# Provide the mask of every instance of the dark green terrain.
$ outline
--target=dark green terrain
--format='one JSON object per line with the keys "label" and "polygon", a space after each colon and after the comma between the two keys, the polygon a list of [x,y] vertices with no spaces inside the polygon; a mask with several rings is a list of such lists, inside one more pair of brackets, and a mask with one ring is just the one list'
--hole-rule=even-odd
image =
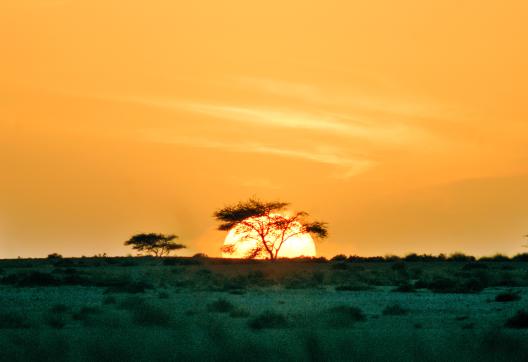
{"label": "dark green terrain", "polygon": [[420,360],[507,361],[528,359],[528,265],[526,254],[510,259],[499,256],[478,260],[461,255],[445,258],[412,255],[405,258],[364,258],[339,256],[330,262],[322,258],[269,261],[226,260],[203,258],[65,258],[0,260],[0,360],[5,361],[175,361],[252,360],[273,361]]}

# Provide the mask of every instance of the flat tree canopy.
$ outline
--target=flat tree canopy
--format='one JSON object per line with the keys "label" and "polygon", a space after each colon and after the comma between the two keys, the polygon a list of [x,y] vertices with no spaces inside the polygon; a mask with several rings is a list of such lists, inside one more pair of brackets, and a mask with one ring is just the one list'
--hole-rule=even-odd
{"label": "flat tree canopy", "polygon": [[131,245],[133,249],[143,253],[147,253],[156,257],[160,257],[168,255],[171,251],[185,248],[185,245],[172,242],[179,237],[175,235],[168,235],[152,233],[143,233],[132,236],[129,240],[125,241],[125,245]]}
{"label": "flat tree canopy", "polygon": [[[327,238],[327,230],[326,223],[318,221],[307,222],[308,213],[302,211],[296,212],[291,216],[285,216],[284,211],[289,203],[276,201],[268,202],[264,202],[257,199],[249,199],[248,201],[242,202],[222,208],[214,213],[215,219],[220,223],[217,229],[225,231],[230,230],[235,227],[240,228],[243,238],[252,239],[257,235],[257,246],[246,255],[247,258],[254,258],[264,255],[266,258],[274,260],[278,257],[279,252],[285,241],[296,235],[307,233],[320,238]],[[233,254],[236,250],[237,244],[225,246],[222,250],[226,253]]]}

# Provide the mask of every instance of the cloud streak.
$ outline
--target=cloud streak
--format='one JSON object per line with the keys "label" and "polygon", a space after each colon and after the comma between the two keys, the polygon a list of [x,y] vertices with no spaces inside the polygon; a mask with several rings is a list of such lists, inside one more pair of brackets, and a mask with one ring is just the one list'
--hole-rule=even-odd
{"label": "cloud streak", "polygon": [[240,123],[247,125],[255,125],[259,126],[321,132],[335,136],[353,138],[390,144],[404,144],[410,139],[422,138],[426,135],[422,130],[402,124],[391,124],[377,125],[362,119],[344,114],[324,112],[306,112],[270,107],[261,107],[242,105],[225,105],[208,103],[145,99],[133,99],[134,102],[154,107],[179,110]]}
{"label": "cloud streak", "polygon": [[363,158],[353,158],[340,155],[337,152],[291,149],[272,146],[259,143],[252,143],[248,142],[235,144],[231,143],[215,141],[201,138],[177,137],[164,136],[161,132],[157,132],[152,130],[142,130],[142,137],[147,141],[152,142],[181,145],[194,147],[216,149],[230,152],[251,153],[296,159],[334,166],[338,166],[342,171],[335,177],[342,178],[348,178],[357,175],[366,171],[375,165],[374,161]]}

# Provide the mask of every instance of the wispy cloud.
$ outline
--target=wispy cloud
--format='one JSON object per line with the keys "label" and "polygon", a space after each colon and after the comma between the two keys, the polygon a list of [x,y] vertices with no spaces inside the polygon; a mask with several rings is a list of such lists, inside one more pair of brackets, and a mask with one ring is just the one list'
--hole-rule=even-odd
{"label": "wispy cloud", "polygon": [[354,158],[340,155],[336,152],[332,152],[321,150],[306,150],[282,148],[258,143],[243,142],[234,144],[232,143],[222,142],[201,138],[179,137],[172,137],[164,135],[162,132],[157,132],[153,130],[142,130],[142,135],[145,140],[153,142],[183,145],[194,147],[217,149],[230,152],[251,153],[284,157],[308,161],[324,164],[338,166],[341,171],[336,177],[347,178],[357,175],[366,171],[376,164],[374,161],[360,157]]}
{"label": "wispy cloud", "polygon": [[349,137],[392,144],[399,144],[407,142],[411,138],[425,137],[422,130],[399,123],[376,125],[364,119],[350,115],[318,111],[307,112],[273,107],[262,107],[242,105],[233,105],[193,102],[176,101],[156,99],[132,99],[135,102],[150,106],[190,112],[241,123],[248,125],[257,125],[265,127],[276,127],[321,132],[341,137]]}

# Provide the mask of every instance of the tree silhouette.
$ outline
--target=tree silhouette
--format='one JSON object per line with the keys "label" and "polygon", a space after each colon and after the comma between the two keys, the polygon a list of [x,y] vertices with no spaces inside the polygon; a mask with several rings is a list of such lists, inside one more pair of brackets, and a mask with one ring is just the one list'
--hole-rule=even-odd
{"label": "tree silhouette", "polygon": [[186,247],[183,244],[179,244],[172,241],[179,237],[175,235],[168,235],[152,233],[147,234],[143,233],[132,236],[129,240],[125,241],[124,245],[132,245],[132,248],[140,252],[144,252],[152,255],[156,257],[160,257],[168,255],[171,251],[181,249]]}
{"label": "tree silhouette", "polygon": [[[214,217],[220,224],[217,229],[226,231],[236,227],[241,237],[240,241],[252,239],[256,241],[256,246],[246,254],[246,258],[252,259],[264,255],[269,259],[273,260],[277,259],[280,249],[287,240],[295,236],[307,233],[320,238],[328,237],[326,223],[317,221],[307,222],[309,214],[303,211],[295,212],[290,217],[282,214],[289,203],[275,201],[269,202],[264,202],[257,199],[249,199],[248,201],[225,207],[215,212]],[[237,250],[237,243],[223,246],[223,253],[232,254]]]}

